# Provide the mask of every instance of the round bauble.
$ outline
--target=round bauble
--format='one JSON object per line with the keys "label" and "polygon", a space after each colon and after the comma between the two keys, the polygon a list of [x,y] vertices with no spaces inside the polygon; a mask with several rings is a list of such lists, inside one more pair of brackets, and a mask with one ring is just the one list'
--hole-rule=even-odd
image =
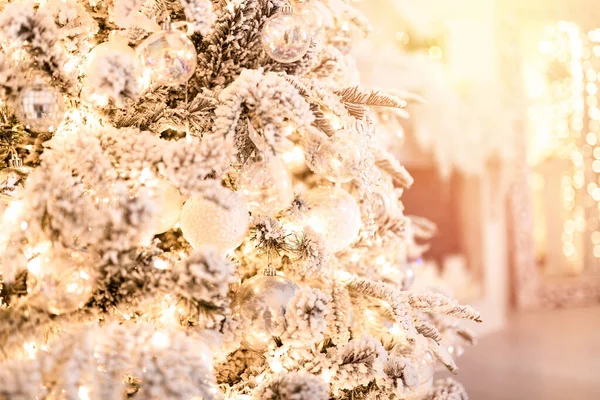
{"label": "round bauble", "polygon": [[333,187],[319,187],[310,190],[302,197],[309,208],[307,222],[313,229],[324,236],[325,240],[325,244],[329,251],[334,253],[344,249],[357,240],[359,235],[359,231],[361,226],[361,215],[359,207],[355,199],[347,192],[341,188]]}
{"label": "round bauble", "polygon": [[164,179],[154,179],[145,185],[150,189],[150,195],[154,198],[158,208],[157,217],[154,233],[159,234],[167,231],[173,227],[178,222],[183,204],[182,198],[177,188],[171,183]]}
{"label": "round bauble", "polygon": [[276,275],[272,276],[266,275],[260,275],[247,280],[240,287],[231,306],[234,313],[251,321],[251,325],[243,335],[243,345],[255,351],[264,351],[271,341],[281,321],[280,317],[284,317],[287,305],[294,296],[299,288],[294,282],[285,277]]}
{"label": "round bauble", "polygon": [[169,27],[168,29],[157,32],[146,39],[138,46],[136,50],[139,62],[144,69],[145,76],[150,79],[152,83],[159,85],[175,86],[185,84],[194,73],[197,62],[197,53],[193,43],[184,32]]}
{"label": "round bauble", "polygon": [[315,156],[315,165],[318,173],[334,183],[345,183],[350,181],[357,177],[361,159],[361,152],[358,143],[352,139],[352,135],[345,131],[338,131],[335,135],[331,136],[320,145]]}
{"label": "round bauble", "polygon": [[411,364],[415,369],[417,385],[410,387],[411,390],[410,395],[406,398],[409,400],[416,400],[421,399],[432,389],[436,363],[436,358],[428,347],[428,339],[420,335],[418,335],[412,345],[413,347],[412,355],[410,356]]}
{"label": "round bauble", "polygon": [[182,209],[181,216],[181,228],[184,238],[195,248],[205,244],[212,244],[221,252],[231,251],[240,245],[247,232],[249,221],[247,206],[241,196],[223,187],[218,187],[205,197],[201,194],[194,195],[187,200]]}
{"label": "round bauble", "polygon": [[0,170],[0,201],[7,203],[17,198],[19,193],[23,188],[32,168],[22,165],[17,167],[13,166]]}
{"label": "round bauble", "polygon": [[17,117],[27,128],[37,132],[53,132],[62,121],[64,116],[64,99],[61,93],[55,88],[40,82],[37,82],[23,88],[17,97],[14,110]]}
{"label": "round bauble", "polygon": [[316,37],[321,31],[323,27],[324,23],[324,16],[323,11],[319,5],[317,0],[311,0],[300,3],[294,5],[294,13],[302,17],[305,22],[309,26],[312,37]]}
{"label": "round bauble", "polygon": [[292,179],[286,167],[280,159],[274,155],[268,155],[257,161],[246,164],[241,170],[238,182],[238,189],[247,199],[249,211],[253,214],[272,216],[285,209],[291,204],[294,198],[294,193]]}
{"label": "round bauble", "polygon": [[88,56],[86,66],[88,73],[93,70],[100,58],[113,54],[117,54],[121,57],[132,60],[136,60],[136,53],[134,49],[128,45],[125,39],[114,38],[106,42],[100,43],[91,50]]}
{"label": "round bauble", "polygon": [[300,15],[292,14],[291,9],[284,7],[284,10],[273,15],[266,21],[261,32],[261,42],[266,53],[274,60],[281,63],[291,63],[299,60],[306,54],[310,46],[311,40],[311,35],[309,26]]}
{"label": "round bauble", "polygon": [[75,311],[85,305],[90,298],[94,289],[95,269],[94,270],[95,259],[85,253],[65,249],[63,250],[51,250],[38,256],[30,261],[28,265],[27,285],[28,291],[32,296],[33,303],[53,314],[58,315]]}

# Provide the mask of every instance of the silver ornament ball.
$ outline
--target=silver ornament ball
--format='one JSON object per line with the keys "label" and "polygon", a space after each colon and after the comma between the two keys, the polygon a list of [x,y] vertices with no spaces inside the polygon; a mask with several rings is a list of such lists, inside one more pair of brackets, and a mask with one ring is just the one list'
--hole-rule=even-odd
{"label": "silver ornament ball", "polygon": [[193,43],[183,32],[170,28],[166,30],[160,31],[155,33],[143,41],[136,50],[140,64],[144,69],[144,73],[154,84],[170,86],[175,86],[185,84],[191,77],[194,73],[197,63],[197,53]]}
{"label": "silver ornament ball", "polygon": [[293,14],[287,10],[285,10],[270,17],[265,23],[261,33],[261,41],[264,49],[269,56],[274,60],[281,63],[291,63],[299,60],[306,54],[310,46],[311,40],[311,31],[309,26],[300,15]]}
{"label": "silver ornament ball", "polygon": [[265,351],[275,334],[278,324],[285,315],[287,306],[299,288],[294,282],[284,276],[277,276],[259,275],[247,280],[240,287],[232,304],[232,308],[235,314],[248,318],[252,324],[243,336],[243,344],[250,349],[257,351]]}
{"label": "silver ornament ball", "polygon": [[39,82],[32,85],[24,87],[19,94],[15,106],[15,113],[18,119],[29,129],[39,132],[53,132],[62,121],[64,116],[64,100],[62,94],[54,87]]}

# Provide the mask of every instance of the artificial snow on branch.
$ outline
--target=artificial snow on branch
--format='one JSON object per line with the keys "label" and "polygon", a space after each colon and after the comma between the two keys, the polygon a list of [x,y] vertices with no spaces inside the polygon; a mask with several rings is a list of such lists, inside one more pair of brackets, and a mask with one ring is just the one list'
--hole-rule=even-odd
{"label": "artificial snow on branch", "polygon": [[457,318],[468,319],[478,322],[482,322],[481,318],[479,313],[469,306],[459,304],[456,300],[449,298],[441,293],[431,292],[425,293],[411,293],[407,295],[407,299],[410,306],[419,311],[432,313],[449,315]]}

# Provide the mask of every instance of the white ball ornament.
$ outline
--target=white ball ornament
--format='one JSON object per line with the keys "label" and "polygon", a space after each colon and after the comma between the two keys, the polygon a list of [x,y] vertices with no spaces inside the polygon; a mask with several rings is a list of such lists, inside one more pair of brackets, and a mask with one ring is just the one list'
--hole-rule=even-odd
{"label": "white ball ornament", "polygon": [[164,179],[155,179],[146,184],[155,200],[158,207],[157,218],[154,233],[159,234],[167,231],[173,227],[178,222],[181,212],[183,201],[178,189],[171,183]]}
{"label": "white ball ornament", "polygon": [[307,222],[313,229],[324,236],[326,245],[329,251],[334,253],[344,249],[357,240],[359,235],[359,231],[361,226],[361,215],[359,207],[355,199],[347,192],[341,188],[333,187],[319,187],[310,190],[302,197],[309,208]]}
{"label": "white ball ornament", "polygon": [[361,153],[359,145],[348,132],[342,130],[325,140],[319,147],[316,154],[315,161],[317,172],[329,180],[336,183],[345,183],[350,181],[357,177],[361,159]]}
{"label": "white ball ornament", "polygon": [[53,132],[62,121],[64,116],[64,99],[61,93],[55,88],[42,82],[40,79],[32,84],[24,87],[20,92],[16,101],[14,110],[17,117],[27,128],[37,132]]}
{"label": "white ball ornament", "polygon": [[276,334],[279,318],[285,316],[286,307],[299,288],[294,282],[284,276],[266,274],[268,275],[259,275],[245,281],[240,287],[231,306],[234,313],[250,320],[252,325],[243,334],[243,345],[253,350],[261,352],[265,350]]}
{"label": "white ball ornament", "polygon": [[184,238],[195,248],[205,244],[214,245],[220,252],[228,252],[239,246],[246,234],[249,223],[249,217],[247,206],[240,195],[223,187],[217,187],[207,196],[200,194],[194,195],[187,200],[182,209],[181,216],[181,228]]}
{"label": "white ball ornament", "polygon": [[197,53],[193,43],[184,32],[174,28],[171,24],[166,24],[165,29],[155,33],[146,39],[138,46],[136,50],[140,64],[144,69],[144,73],[154,84],[170,86],[175,86],[185,84],[191,77],[194,73],[197,63]]}
{"label": "white ball ornament", "polygon": [[265,23],[261,33],[261,41],[264,49],[269,56],[274,60],[281,63],[291,63],[299,60],[306,54],[310,46],[311,40],[311,31],[309,26],[300,15],[293,14],[290,5],[282,7],[281,11],[270,17]]}
{"label": "white ball ornament", "polygon": [[33,303],[53,314],[58,315],[75,311],[85,305],[93,293],[95,274],[94,265],[95,259],[84,253],[68,249],[56,250],[50,250],[39,255],[28,263],[28,270],[27,283],[28,291],[32,296]]}
{"label": "white ball ornament", "polygon": [[253,214],[272,216],[285,209],[291,204],[294,198],[294,193],[292,179],[286,167],[280,159],[274,155],[266,155],[260,160],[248,164],[243,167],[240,173],[240,178],[238,182],[238,188],[247,198],[249,210]]}

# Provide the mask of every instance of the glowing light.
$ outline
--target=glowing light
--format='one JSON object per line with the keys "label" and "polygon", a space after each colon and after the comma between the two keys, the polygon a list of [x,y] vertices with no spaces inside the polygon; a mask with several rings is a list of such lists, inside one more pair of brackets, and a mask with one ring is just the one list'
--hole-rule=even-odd
{"label": "glowing light", "polygon": [[270,366],[271,370],[275,373],[278,373],[282,371],[283,370],[283,366],[280,360],[278,359],[273,359],[275,360],[271,361]]}
{"label": "glowing light", "polygon": [[311,216],[308,220],[308,225],[314,229],[317,233],[321,233],[321,234],[325,232],[325,225],[323,221],[319,218],[315,216]]}
{"label": "glowing light", "polygon": [[79,386],[78,391],[78,398],[81,400],[90,400],[90,390],[85,386]]}
{"label": "glowing light", "polygon": [[169,265],[169,264],[166,260],[158,258],[153,262],[154,269],[155,268],[160,270],[164,270],[168,269]]}
{"label": "glowing light", "polygon": [[41,260],[39,256],[32,259],[28,262],[27,267],[28,271],[34,275],[39,276],[41,272]]}
{"label": "glowing light", "polygon": [[23,346],[24,349],[30,359],[35,359],[37,353],[37,349],[35,344],[32,342],[25,342]]}
{"label": "glowing light", "polygon": [[169,336],[165,333],[161,331],[155,331],[151,338],[151,343],[153,348],[158,350],[162,350],[168,348],[171,344],[171,342]]}
{"label": "glowing light", "polygon": [[443,52],[441,48],[437,46],[433,46],[429,48],[429,55],[430,59],[435,60],[440,60],[443,56]]}

